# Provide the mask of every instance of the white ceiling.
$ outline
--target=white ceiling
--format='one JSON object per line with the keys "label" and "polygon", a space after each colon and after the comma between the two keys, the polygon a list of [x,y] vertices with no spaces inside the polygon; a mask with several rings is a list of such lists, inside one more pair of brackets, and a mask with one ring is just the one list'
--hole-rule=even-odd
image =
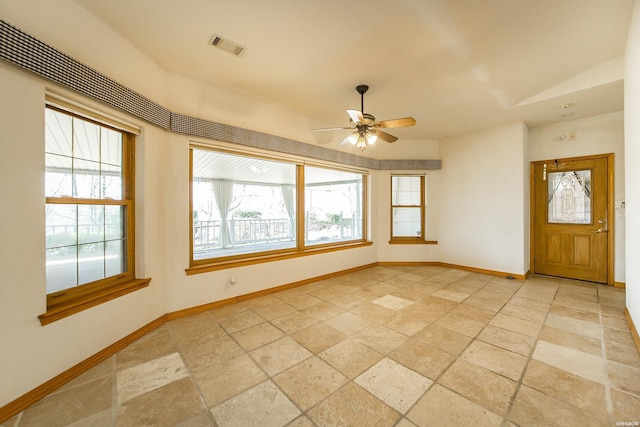
{"label": "white ceiling", "polygon": [[[365,97],[365,111],[382,120],[411,116],[417,119],[416,127],[388,130],[396,136],[409,139],[435,139],[520,120],[532,126],[623,110],[623,52],[634,0],[233,0],[75,0],[168,71],[291,108],[312,117],[312,127],[348,126],[347,109],[360,109],[360,97],[354,86],[365,83],[371,87]],[[240,58],[214,48],[207,44],[214,32],[247,48]],[[572,108],[560,109],[562,104],[572,104]]]}

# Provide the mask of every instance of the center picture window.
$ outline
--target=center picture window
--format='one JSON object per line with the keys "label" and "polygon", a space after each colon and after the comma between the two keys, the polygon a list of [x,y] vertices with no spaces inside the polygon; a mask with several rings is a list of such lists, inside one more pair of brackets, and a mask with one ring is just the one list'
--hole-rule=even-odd
{"label": "center picture window", "polygon": [[296,164],[243,156],[208,150],[192,149],[192,202],[193,260],[227,257],[252,253],[296,248]]}
{"label": "center picture window", "polygon": [[308,165],[301,161],[286,160],[268,156],[192,146],[191,152],[191,256],[189,273],[207,271],[240,264],[253,263],[340,249],[368,243],[365,239],[366,175],[360,172],[315,165]]}

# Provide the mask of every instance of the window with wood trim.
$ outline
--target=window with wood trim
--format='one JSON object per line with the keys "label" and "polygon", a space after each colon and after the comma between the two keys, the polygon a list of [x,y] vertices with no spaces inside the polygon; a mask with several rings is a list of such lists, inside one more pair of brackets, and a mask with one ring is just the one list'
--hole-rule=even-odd
{"label": "window with wood trim", "polygon": [[234,257],[261,252],[286,250],[296,247],[296,165],[292,163],[203,149],[192,148],[191,152],[192,162],[192,260],[197,262],[201,260]]}
{"label": "window with wood trim", "polygon": [[365,241],[365,191],[366,175],[360,172],[330,168],[271,157],[193,146],[191,153],[191,267],[215,264],[229,266],[236,262],[258,262],[313,252],[329,247],[334,248]]}
{"label": "window with wood trim", "polygon": [[390,243],[424,243],[425,239],[425,175],[391,175],[391,239]]}
{"label": "window with wood trim", "polygon": [[304,170],[305,192],[305,244],[309,246],[327,243],[363,239],[363,192],[364,178],[362,174],[319,167],[306,166]]}
{"label": "window with wood trim", "polygon": [[45,170],[46,222],[45,226],[47,313],[41,316],[41,320],[49,318],[52,313],[74,307],[72,311],[77,312],[79,307],[90,305],[91,300],[107,301],[106,295],[122,294],[128,287],[142,285],[134,280],[134,135],[91,119],[49,106],[45,110]]}

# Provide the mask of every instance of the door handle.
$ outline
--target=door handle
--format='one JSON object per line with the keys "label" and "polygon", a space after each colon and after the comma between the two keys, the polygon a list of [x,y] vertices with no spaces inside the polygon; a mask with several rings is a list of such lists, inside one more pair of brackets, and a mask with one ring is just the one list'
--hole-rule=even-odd
{"label": "door handle", "polygon": [[598,224],[604,225],[603,226],[593,231],[593,234],[603,233],[604,232],[608,232],[608,223],[607,218],[603,218],[601,219],[597,220]]}

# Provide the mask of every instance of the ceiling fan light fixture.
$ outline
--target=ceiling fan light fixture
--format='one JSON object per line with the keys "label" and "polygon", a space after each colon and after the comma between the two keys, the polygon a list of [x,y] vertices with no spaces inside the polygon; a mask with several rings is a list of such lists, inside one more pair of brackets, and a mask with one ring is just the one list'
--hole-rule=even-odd
{"label": "ceiling fan light fixture", "polygon": [[366,149],[367,145],[367,138],[364,134],[360,134],[357,139],[356,144],[355,142],[356,147],[363,151]]}
{"label": "ceiling fan light fixture", "polygon": [[360,135],[361,134],[357,131],[351,133],[348,137],[349,142],[353,145],[357,145],[356,144]]}
{"label": "ceiling fan light fixture", "polygon": [[393,128],[413,126],[417,123],[413,117],[407,117],[389,120],[379,121],[372,115],[364,112],[364,95],[368,89],[368,85],[358,85],[356,89],[361,98],[361,106],[360,111],[351,109],[347,110],[351,127],[342,127],[311,129],[312,131],[333,130],[350,129],[352,133],[342,140],[339,145],[352,144],[364,151],[368,145],[374,144],[379,139],[389,143],[395,142],[398,138],[377,128]]}
{"label": "ceiling fan light fixture", "polygon": [[377,140],[377,136],[375,132],[368,131],[366,135],[367,143],[370,145],[374,144]]}

